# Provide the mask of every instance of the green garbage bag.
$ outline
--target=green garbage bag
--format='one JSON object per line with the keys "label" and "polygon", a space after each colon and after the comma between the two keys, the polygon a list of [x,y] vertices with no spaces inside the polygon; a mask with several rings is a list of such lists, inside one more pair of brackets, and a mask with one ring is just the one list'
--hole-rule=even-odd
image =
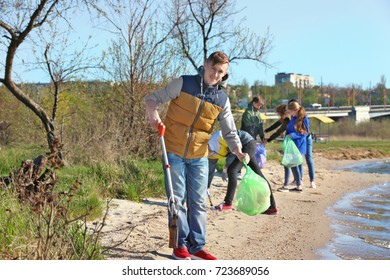
{"label": "green garbage bag", "polygon": [[292,139],[288,137],[285,137],[283,144],[282,142],[282,147],[284,154],[282,158],[282,162],[280,163],[286,167],[294,167],[299,165],[303,163],[303,157],[299,150]]}
{"label": "green garbage bag", "polygon": [[236,197],[236,209],[248,215],[253,216],[262,213],[270,207],[270,197],[271,193],[266,180],[257,174],[244,162],[244,165],[246,169],[246,172],[237,188]]}

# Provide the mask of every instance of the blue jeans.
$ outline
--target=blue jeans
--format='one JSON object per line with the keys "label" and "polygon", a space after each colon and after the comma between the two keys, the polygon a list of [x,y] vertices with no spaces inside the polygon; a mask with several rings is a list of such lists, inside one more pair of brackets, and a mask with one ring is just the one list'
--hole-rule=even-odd
{"label": "blue jeans", "polygon": [[310,136],[306,139],[307,145],[307,149],[305,157],[308,168],[309,176],[311,182],[314,181],[315,176],[314,169],[314,164],[312,156],[313,146],[313,141],[312,136]]}
{"label": "blue jeans", "polygon": [[289,184],[290,173],[290,169],[289,167],[285,167],[284,165],[284,186],[288,186]]}
{"label": "blue jeans", "polygon": [[[306,163],[307,163],[310,181],[310,182],[314,181],[315,177],[314,164],[312,156],[313,145],[313,141],[312,136],[308,136],[310,137],[306,138],[307,148],[305,156]],[[303,179],[303,166],[302,164],[298,166],[297,166],[295,170],[292,167],[292,169],[294,176],[294,181],[297,178]],[[286,174],[286,170],[285,173],[285,178],[287,177]]]}
{"label": "blue jeans", "polygon": [[[177,202],[178,218],[178,248],[186,246],[191,255],[203,249],[205,244],[206,230],[206,201],[208,177],[208,157],[193,159],[185,159],[172,153],[167,153],[169,163],[171,167],[170,169],[174,196]],[[168,200],[170,191],[167,182],[165,182],[166,189]],[[171,218],[169,214],[168,223],[171,224]],[[164,167],[164,173],[167,171]]]}
{"label": "blue jeans", "polygon": [[[301,183],[303,176],[303,165],[301,164],[299,165],[291,168],[293,175],[295,183],[296,181],[296,186],[302,185],[301,184]],[[304,156],[303,154],[302,156]]]}

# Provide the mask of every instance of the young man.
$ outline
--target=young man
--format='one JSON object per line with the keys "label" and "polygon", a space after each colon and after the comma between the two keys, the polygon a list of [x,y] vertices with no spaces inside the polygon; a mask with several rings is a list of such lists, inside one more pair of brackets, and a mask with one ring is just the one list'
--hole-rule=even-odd
{"label": "young man", "polygon": [[261,112],[261,108],[264,104],[263,100],[258,96],[255,96],[249,104],[242,116],[241,129],[247,132],[256,140],[258,135],[262,143],[263,139],[264,141],[264,120],[262,119]]}
{"label": "young man", "polygon": [[[241,161],[247,155],[242,150],[240,140],[236,132],[236,128],[230,108],[230,102],[226,93],[222,90],[221,83],[226,81],[229,59],[225,53],[217,51],[211,54],[200,68],[197,75],[184,75],[174,80],[165,87],[150,94],[145,97],[146,112],[149,123],[155,129],[161,121],[157,110],[159,105],[166,102],[170,102],[164,122],[166,126],[165,140],[168,159],[170,166],[174,196],[178,204],[178,248],[174,248],[172,256],[176,259],[192,259],[215,260],[216,258],[204,249],[206,238],[206,201],[208,174],[208,143],[214,124],[218,120],[224,137],[229,147]],[[169,226],[172,221],[169,214]]]}

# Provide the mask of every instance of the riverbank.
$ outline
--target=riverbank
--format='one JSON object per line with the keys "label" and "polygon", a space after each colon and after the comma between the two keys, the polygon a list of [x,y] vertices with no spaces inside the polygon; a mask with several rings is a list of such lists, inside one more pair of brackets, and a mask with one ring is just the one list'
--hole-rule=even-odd
{"label": "riverbank", "polygon": [[[260,259],[279,260],[314,260],[319,259],[315,252],[315,248],[320,248],[327,244],[333,235],[328,218],[325,213],[326,208],[332,205],[346,193],[352,192],[390,180],[390,175],[357,173],[348,171],[334,170],[334,168],[359,162],[355,160],[326,159],[323,154],[315,153],[314,157],[317,189],[308,188],[309,182],[306,171],[303,186],[305,190],[301,193],[283,193],[275,191],[283,182],[283,167],[276,161],[268,161],[263,172],[274,190],[274,194],[280,213],[276,215],[265,215],[249,216],[237,211],[214,211],[208,210],[207,243],[205,248],[221,259],[230,260]],[[166,203],[164,199],[150,199],[140,203],[121,200],[112,200],[103,235],[103,245],[114,248],[107,253],[108,259],[125,259],[129,260],[144,259],[171,259],[172,249],[168,248],[168,240]],[[220,203],[225,195],[226,185],[219,176],[215,176],[210,191],[214,204]]]}

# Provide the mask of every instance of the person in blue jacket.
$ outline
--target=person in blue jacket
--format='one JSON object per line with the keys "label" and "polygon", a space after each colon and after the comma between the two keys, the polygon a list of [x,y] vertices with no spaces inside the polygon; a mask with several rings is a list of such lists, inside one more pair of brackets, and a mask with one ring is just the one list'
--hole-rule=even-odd
{"label": "person in blue jacket", "polygon": [[[299,103],[294,101],[287,104],[291,117],[291,119],[287,126],[286,131],[286,137],[290,137],[293,141],[302,155],[305,156],[307,151],[307,139],[308,131],[310,131],[310,126],[309,121],[304,108],[298,104]],[[302,183],[303,168],[302,164],[291,168],[293,174],[296,187],[292,189],[288,189],[285,185],[277,191],[293,191],[302,192]]]}

